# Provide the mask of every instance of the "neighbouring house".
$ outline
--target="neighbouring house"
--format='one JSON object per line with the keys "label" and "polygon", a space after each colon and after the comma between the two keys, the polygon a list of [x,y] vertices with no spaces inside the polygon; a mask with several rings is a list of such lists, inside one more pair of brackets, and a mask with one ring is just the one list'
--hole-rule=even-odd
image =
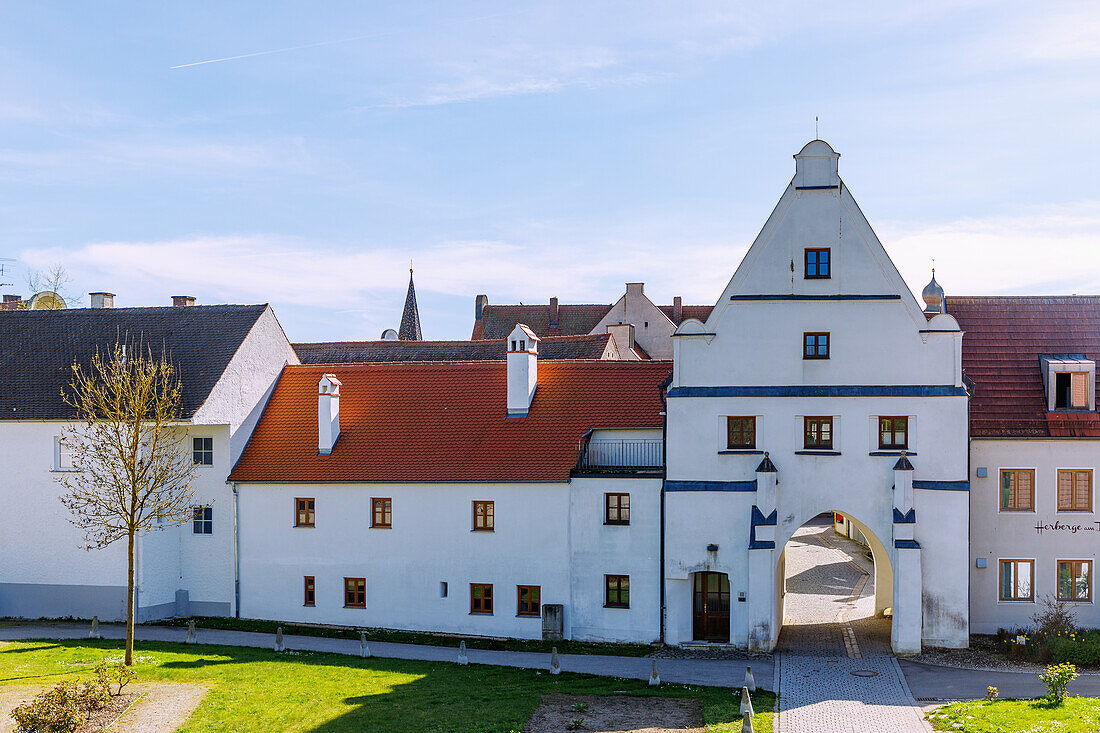
{"label": "neighbouring house", "polygon": [[234,546],[235,506],[226,478],[242,451],[283,366],[298,360],[268,305],[193,305],[194,298],[177,296],[174,307],[114,308],[111,293],[95,293],[90,309],[0,311],[0,465],[4,466],[0,497],[14,518],[0,533],[0,616],[32,617],[97,616],[106,621],[124,618],[126,603],[126,542],[118,542],[102,550],[84,551],[81,535],[58,498],[62,489],[54,479],[57,472],[74,470],[60,431],[73,414],[60,396],[71,380],[73,363],[89,364],[94,352],[110,350],[116,342],[166,356],[177,368],[182,381],[182,413],[196,465],[194,481],[194,521],[139,536],[136,609],[140,620],[185,614],[228,615],[235,613]]}
{"label": "neighbouring house", "polygon": [[672,306],[657,306],[644,295],[644,283],[627,283],[624,295],[613,305],[591,305],[559,304],[558,298],[551,298],[549,304],[523,305],[489,305],[487,295],[478,295],[475,299],[475,320],[472,339],[503,339],[518,323],[523,323],[540,337],[612,333],[623,359],[671,359],[673,354],[671,336],[677,327],[687,318],[706,319],[712,306],[684,306],[680,297],[675,297]]}

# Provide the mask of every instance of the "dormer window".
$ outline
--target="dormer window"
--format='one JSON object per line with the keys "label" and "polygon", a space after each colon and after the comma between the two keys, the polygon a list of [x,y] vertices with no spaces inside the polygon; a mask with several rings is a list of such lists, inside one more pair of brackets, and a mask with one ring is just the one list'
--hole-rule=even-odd
{"label": "dormer window", "polygon": [[1065,410],[1070,411],[1076,410],[1089,411],[1095,410],[1095,363],[1082,354],[1053,354],[1040,356],[1040,363],[1047,400],[1047,411]]}

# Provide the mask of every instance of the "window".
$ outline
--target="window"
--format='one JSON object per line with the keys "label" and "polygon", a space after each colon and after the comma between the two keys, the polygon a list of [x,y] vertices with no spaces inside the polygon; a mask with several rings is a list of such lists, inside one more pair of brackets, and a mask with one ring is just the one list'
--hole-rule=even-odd
{"label": "window", "polygon": [[313,527],[315,523],[315,502],[314,498],[295,498],[295,527]]}
{"label": "window", "polygon": [[999,598],[1003,601],[1033,601],[1034,560],[1000,560],[1000,585]]}
{"label": "window", "polygon": [[1088,389],[1090,376],[1088,372],[1056,372],[1055,377],[1055,409],[1088,409],[1089,403]]}
{"label": "window", "polygon": [[473,504],[474,517],[473,526],[474,531],[494,531],[494,501],[474,501]]}
{"label": "window", "polygon": [[197,465],[213,465],[213,441],[212,437],[193,437],[193,463]]}
{"label": "window", "polygon": [[755,416],[728,416],[727,421],[727,449],[755,449]]}
{"label": "window", "polygon": [[630,493],[605,493],[605,524],[610,525],[629,525],[630,521]]}
{"label": "window", "polygon": [[1091,602],[1091,560],[1059,560],[1057,564],[1057,597],[1058,601]]}
{"label": "window", "polygon": [[1031,469],[1002,469],[1000,473],[1001,477],[1001,486],[1000,509],[1004,511],[1034,511],[1034,477],[1035,471]]}
{"label": "window", "polygon": [[810,450],[831,450],[833,446],[833,417],[804,417],[804,424],[805,428],[804,435],[804,448]]}
{"label": "window", "polygon": [[826,279],[830,278],[830,248],[807,248],[805,251],[805,279]]}
{"label": "window", "polygon": [[445,581],[440,582],[440,598],[448,598],[448,583]]}
{"label": "window", "polygon": [[212,534],[212,507],[193,507],[193,534]]}
{"label": "window", "polygon": [[804,334],[804,353],[803,358],[807,360],[814,359],[829,359],[829,333],[825,332],[808,332]]}
{"label": "window", "polygon": [[371,526],[374,528],[391,528],[391,514],[392,502],[391,498],[372,498],[372,522]]}
{"label": "window", "polygon": [[537,617],[541,615],[540,594],[540,586],[517,586],[517,615],[522,616],[532,616]]}
{"label": "window", "polygon": [[1057,501],[1058,511],[1079,511],[1090,512],[1092,508],[1092,470],[1069,470],[1059,469],[1057,473],[1058,480]]}
{"label": "window", "polygon": [[903,416],[897,417],[888,417],[884,416],[879,418],[879,449],[907,449],[908,418]]}
{"label": "window", "polygon": [[605,607],[614,608],[629,608],[629,576],[625,575],[605,575]]}
{"label": "window", "polygon": [[304,576],[304,606],[315,606],[315,580],[314,576]]}
{"label": "window", "polygon": [[54,471],[77,471],[76,458],[73,449],[72,442],[61,437],[55,437],[54,454]]}
{"label": "window", "polygon": [[484,614],[489,615],[493,614],[493,584],[470,584],[471,601],[470,614]]}
{"label": "window", "polygon": [[366,604],[365,599],[365,578],[352,578],[344,577],[345,589],[345,607],[365,608]]}

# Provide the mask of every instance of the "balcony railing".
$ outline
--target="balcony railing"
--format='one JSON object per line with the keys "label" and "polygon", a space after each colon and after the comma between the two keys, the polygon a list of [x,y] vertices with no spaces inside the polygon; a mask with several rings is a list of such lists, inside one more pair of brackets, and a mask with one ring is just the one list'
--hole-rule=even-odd
{"label": "balcony railing", "polygon": [[630,471],[653,471],[661,468],[663,456],[663,445],[660,439],[592,439],[581,441],[578,446],[578,457],[576,469],[583,471],[619,472]]}

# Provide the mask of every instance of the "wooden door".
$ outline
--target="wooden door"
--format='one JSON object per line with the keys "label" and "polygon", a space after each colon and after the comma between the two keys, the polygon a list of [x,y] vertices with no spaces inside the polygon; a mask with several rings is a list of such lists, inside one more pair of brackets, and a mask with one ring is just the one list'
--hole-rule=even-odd
{"label": "wooden door", "polygon": [[729,643],[730,638],[730,590],[728,577],[725,573],[700,572],[694,574],[693,613],[693,635],[695,640]]}

